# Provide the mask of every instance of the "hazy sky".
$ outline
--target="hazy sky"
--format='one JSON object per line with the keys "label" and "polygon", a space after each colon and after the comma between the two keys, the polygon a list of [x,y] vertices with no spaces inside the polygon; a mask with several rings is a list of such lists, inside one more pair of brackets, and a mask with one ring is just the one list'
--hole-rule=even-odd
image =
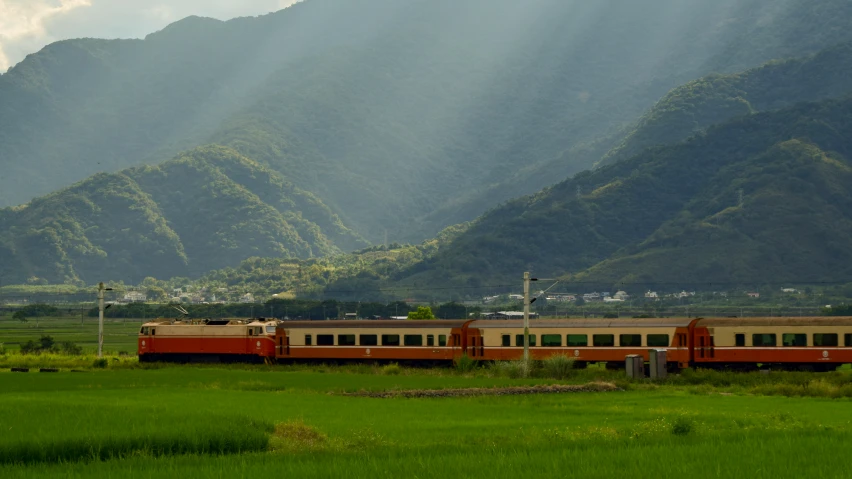
{"label": "hazy sky", "polygon": [[161,29],[170,23],[190,15],[206,16],[224,20],[235,17],[260,15],[285,8],[299,0],[0,0],[0,73],[22,60],[27,54],[36,52],[49,43],[63,39],[85,37],[108,38],[140,38],[150,33]]}

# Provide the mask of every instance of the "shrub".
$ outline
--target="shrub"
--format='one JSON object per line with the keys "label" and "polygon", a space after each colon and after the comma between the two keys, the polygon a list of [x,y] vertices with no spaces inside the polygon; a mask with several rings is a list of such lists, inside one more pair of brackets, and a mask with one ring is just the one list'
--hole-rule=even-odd
{"label": "shrub", "polygon": [[691,433],[693,429],[693,422],[688,418],[683,416],[679,416],[673,423],[671,429],[671,434],[678,436],[685,436]]}
{"label": "shrub", "polygon": [[510,361],[498,361],[492,364],[492,368],[496,371],[497,375],[507,377],[514,379],[526,378],[532,376],[533,366],[533,361],[526,361],[522,360]]}
{"label": "shrub", "polygon": [[105,358],[99,358],[94,360],[92,367],[95,368],[102,369],[107,367],[108,365],[108,360]]}
{"label": "shrub", "polygon": [[43,351],[49,351],[53,349],[55,344],[55,340],[51,336],[47,335],[42,335],[39,341],[39,348]]}
{"label": "shrub", "polygon": [[563,380],[570,376],[574,367],[575,359],[563,354],[558,354],[550,357],[542,361],[542,368],[546,376],[555,379]]}
{"label": "shrub", "polygon": [[0,343],[0,356],[4,356],[6,355],[6,351],[5,347],[3,343]]}
{"label": "shrub", "polygon": [[36,354],[40,352],[39,345],[32,340],[30,340],[21,344],[20,349],[21,354]]}
{"label": "shrub", "polygon": [[402,371],[401,367],[396,363],[390,363],[382,368],[382,374],[387,375],[399,375]]}
{"label": "shrub", "polygon": [[465,373],[472,371],[478,366],[478,361],[470,358],[467,354],[463,354],[459,359],[455,361],[455,367],[457,371]]}
{"label": "shrub", "polygon": [[61,344],[61,349],[64,354],[71,355],[81,355],[83,351],[81,346],[79,346],[74,343],[69,341],[66,341]]}

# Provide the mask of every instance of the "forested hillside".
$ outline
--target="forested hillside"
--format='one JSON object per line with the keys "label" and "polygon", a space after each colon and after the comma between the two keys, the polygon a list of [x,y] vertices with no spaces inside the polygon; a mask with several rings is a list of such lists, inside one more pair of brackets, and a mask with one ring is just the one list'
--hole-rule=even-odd
{"label": "forested hillside", "polygon": [[[141,40],[69,40],[50,45],[0,76],[0,205],[19,204],[97,173],[165,161],[181,151],[205,144],[222,144],[282,175],[303,191],[310,192],[362,236],[376,243],[388,232],[391,241],[430,238],[447,225],[470,220],[502,201],[538,190],[590,166],[621,139],[620,130],[632,124],[670,88],[714,71],[728,73],[776,59],[809,53],[852,38],[852,4],[845,0],[719,0],[707,3],[672,0],[589,2],[582,0],[407,0],[308,0],[275,14],[226,22],[189,17]],[[198,268],[218,267],[198,256]],[[285,249],[294,253],[307,251],[294,243]]]}
{"label": "forested hillside", "polygon": [[495,281],[517,278],[526,269],[541,275],[562,275],[578,281],[615,285],[625,281],[640,289],[643,284],[729,284],[733,282],[849,280],[852,275],[852,254],[846,246],[852,237],[852,150],[852,98],[799,105],[773,112],[759,113],[729,121],[678,144],[649,149],[629,159],[578,176],[534,195],[514,200],[482,217],[464,234],[430,260],[411,269],[409,277],[401,283],[445,283],[452,277],[455,284],[476,286],[485,278]]}
{"label": "forested hillside", "polygon": [[620,143],[603,157],[600,163],[610,163],[633,156],[646,147],[674,143],[701,132],[708,127],[739,116],[779,109],[799,103],[837,97],[852,93],[852,44],[844,43],[805,58],[777,60],[757,68],[731,75],[711,75],[688,83],[671,91],[638,121],[636,128],[628,132]]}
{"label": "forested hillside", "polygon": [[282,258],[305,258],[335,254],[365,245],[360,236],[347,228],[335,214],[315,196],[296,187],[286,178],[227,148],[207,147],[192,150],[158,166],[137,167],[111,174],[103,173],[22,206],[0,210],[0,260],[3,283],[97,281],[101,278],[138,283],[145,277],[197,276],[211,269],[234,265],[251,256],[274,256]]}

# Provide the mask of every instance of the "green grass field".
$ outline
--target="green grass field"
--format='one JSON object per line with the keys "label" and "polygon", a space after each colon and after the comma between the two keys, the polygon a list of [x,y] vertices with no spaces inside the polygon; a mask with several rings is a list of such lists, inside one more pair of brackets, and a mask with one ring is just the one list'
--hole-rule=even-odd
{"label": "green grass field", "polygon": [[[756,395],[723,383],[715,387],[685,379],[660,386],[625,383],[629,390],[603,393],[420,399],[351,397],[340,394],[348,391],[501,386],[556,382],[548,379],[510,379],[477,372],[465,374],[450,371],[315,367],[207,367],[111,369],[73,373],[0,373],[0,478],[31,477],[38,474],[72,477],[513,477],[537,475],[548,477],[849,477],[845,456],[852,437],[852,411],[850,400]],[[618,373],[590,370],[573,381],[584,381],[597,375],[610,380]],[[837,374],[834,381],[848,381],[848,374]],[[742,381],[765,381],[756,375]]]}
{"label": "green grass field", "polygon": [[[21,344],[29,340],[38,340],[41,335],[51,335],[57,343],[68,341],[75,343],[84,348],[84,351],[92,352],[97,350],[98,327],[98,318],[74,316],[31,318],[25,323],[18,321],[12,320],[10,315],[0,316],[0,342],[7,350],[18,350]],[[137,348],[137,334],[143,319],[107,319],[104,323],[104,350],[114,352],[124,351],[135,355]]]}

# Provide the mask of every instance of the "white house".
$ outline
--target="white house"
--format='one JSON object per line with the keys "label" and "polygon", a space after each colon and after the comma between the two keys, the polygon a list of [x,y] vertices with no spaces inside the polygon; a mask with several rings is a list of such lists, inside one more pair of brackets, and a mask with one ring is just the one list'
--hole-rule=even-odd
{"label": "white house", "polygon": [[147,299],[147,295],[140,291],[128,291],[122,299],[122,302],[132,303],[137,302],[145,302]]}
{"label": "white house", "polygon": [[659,299],[659,296],[657,292],[648,290],[645,294],[645,298],[652,299]]}

